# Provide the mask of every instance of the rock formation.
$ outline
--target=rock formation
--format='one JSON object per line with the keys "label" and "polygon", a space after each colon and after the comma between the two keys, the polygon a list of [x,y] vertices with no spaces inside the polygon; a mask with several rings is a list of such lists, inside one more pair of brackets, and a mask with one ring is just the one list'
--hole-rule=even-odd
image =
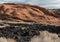
{"label": "rock formation", "polygon": [[5,4],[0,4],[0,42],[60,42],[60,13],[53,10],[45,9],[45,8],[33,5],[25,4],[21,4],[7,3],[3,3]]}
{"label": "rock formation", "polygon": [[33,5],[25,4],[21,4],[7,3],[3,3],[5,4],[0,4],[0,19],[3,20],[13,21],[24,22],[31,22],[40,23],[44,23],[48,24],[46,23],[51,24],[56,24],[60,25],[60,14],[55,12],[51,10],[45,9],[45,8]]}

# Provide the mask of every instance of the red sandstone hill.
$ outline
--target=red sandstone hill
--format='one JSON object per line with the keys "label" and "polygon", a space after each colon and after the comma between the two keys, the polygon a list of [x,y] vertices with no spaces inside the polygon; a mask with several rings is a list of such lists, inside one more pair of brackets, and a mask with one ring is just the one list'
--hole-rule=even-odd
{"label": "red sandstone hill", "polygon": [[8,20],[13,21],[26,22],[30,22],[43,23],[51,23],[49,24],[53,23],[56,24],[60,24],[60,14],[51,10],[48,10],[44,8],[38,6],[26,4],[19,4],[7,3],[3,3],[5,4],[0,4],[0,20]]}

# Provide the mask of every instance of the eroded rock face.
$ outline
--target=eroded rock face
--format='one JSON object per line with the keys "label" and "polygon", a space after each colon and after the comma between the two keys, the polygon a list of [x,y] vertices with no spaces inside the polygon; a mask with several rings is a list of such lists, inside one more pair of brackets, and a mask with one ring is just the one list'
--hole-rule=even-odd
{"label": "eroded rock face", "polygon": [[4,4],[0,4],[0,19],[3,20],[17,21],[24,22],[30,22],[43,23],[55,24],[59,24],[60,26],[60,14],[58,13],[53,12],[52,10],[48,10],[44,8],[38,6],[26,4],[16,4],[10,3],[6,3]]}

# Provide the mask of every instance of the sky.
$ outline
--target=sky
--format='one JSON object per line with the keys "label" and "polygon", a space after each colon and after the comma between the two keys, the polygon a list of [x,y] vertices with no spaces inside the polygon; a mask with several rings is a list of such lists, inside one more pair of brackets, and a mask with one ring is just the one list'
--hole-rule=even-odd
{"label": "sky", "polygon": [[31,4],[36,5],[47,8],[52,9],[60,8],[60,0],[0,0],[0,4],[3,3],[18,3],[27,4]]}

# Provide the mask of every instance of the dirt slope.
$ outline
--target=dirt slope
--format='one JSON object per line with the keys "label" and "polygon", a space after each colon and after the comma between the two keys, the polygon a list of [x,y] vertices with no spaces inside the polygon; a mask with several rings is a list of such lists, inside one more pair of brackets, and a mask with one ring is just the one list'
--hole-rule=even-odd
{"label": "dirt slope", "polygon": [[48,10],[44,8],[38,6],[26,4],[19,4],[7,3],[3,3],[5,4],[0,4],[0,19],[3,20],[17,21],[22,22],[30,22],[43,23],[55,24],[59,24],[60,26],[60,14],[55,12],[51,10]]}

